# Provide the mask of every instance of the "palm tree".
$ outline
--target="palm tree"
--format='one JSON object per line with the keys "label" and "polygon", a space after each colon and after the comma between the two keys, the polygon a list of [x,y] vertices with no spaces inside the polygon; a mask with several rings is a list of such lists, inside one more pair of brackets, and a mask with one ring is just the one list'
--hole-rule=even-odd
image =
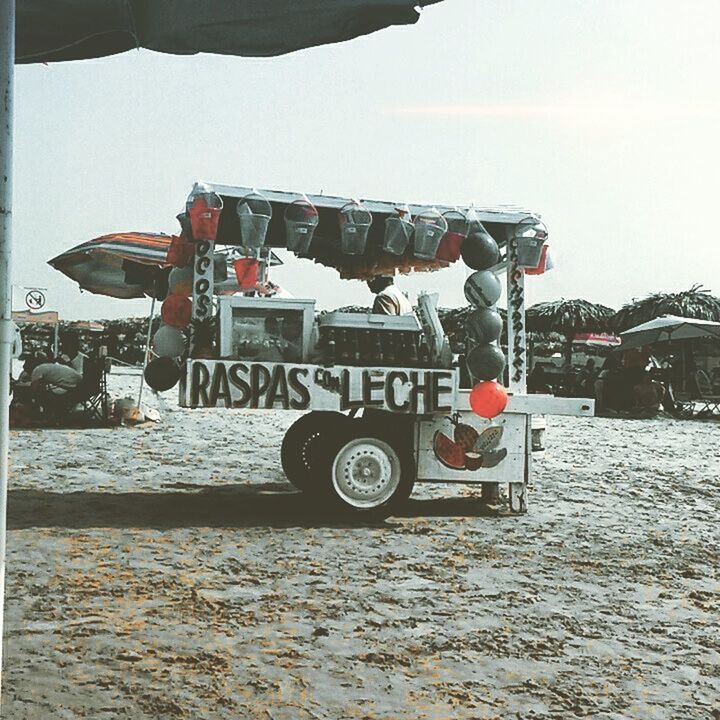
{"label": "palm tree", "polygon": [[720,321],[720,298],[711,295],[709,290],[703,288],[699,285],[695,285],[690,290],[676,293],[658,293],[652,294],[641,300],[635,300],[623,306],[612,318],[611,325],[616,331],[623,331],[664,315],[672,315],[705,320]]}
{"label": "palm tree", "polygon": [[527,330],[533,332],[555,332],[564,336],[564,358],[567,365],[572,364],[572,344],[576,334],[581,333],[607,332],[610,328],[609,322],[614,314],[614,310],[604,305],[592,303],[582,299],[574,299],[568,300],[563,299],[556,301],[540,303],[529,308],[526,313]]}

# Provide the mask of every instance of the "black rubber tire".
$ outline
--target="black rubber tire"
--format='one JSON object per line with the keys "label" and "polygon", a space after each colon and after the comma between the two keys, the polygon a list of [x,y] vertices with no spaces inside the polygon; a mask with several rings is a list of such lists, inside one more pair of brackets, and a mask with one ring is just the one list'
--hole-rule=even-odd
{"label": "black rubber tire", "polygon": [[[412,445],[404,427],[400,430],[385,422],[377,422],[378,418],[374,417],[355,421],[335,429],[329,436],[316,466],[321,485],[323,499],[337,512],[342,516],[351,519],[373,522],[382,521],[402,508],[412,493],[416,477],[416,467]],[[391,497],[381,505],[371,508],[358,508],[351,505],[338,495],[333,484],[332,469],[336,456],[349,441],[363,438],[373,438],[383,441],[395,451],[400,461],[401,471],[400,483]]]}
{"label": "black rubber tire", "polygon": [[[320,455],[324,458],[325,452],[320,452],[327,441],[328,436],[333,435],[352,420],[340,412],[311,411],[294,422],[286,432],[281,445],[281,464],[288,481],[295,487],[305,493],[317,488],[319,475],[313,468]],[[320,441],[324,445],[317,445]]]}

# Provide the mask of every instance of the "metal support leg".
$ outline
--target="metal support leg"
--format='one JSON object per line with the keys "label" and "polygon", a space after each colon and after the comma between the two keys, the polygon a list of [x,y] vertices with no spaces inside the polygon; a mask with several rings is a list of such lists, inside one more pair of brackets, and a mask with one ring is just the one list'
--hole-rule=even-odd
{"label": "metal support leg", "polygon": [[12,189],[13,109],[15,44],[15,0],[0,0],[0,91],[2,98],[0,108],[0,688],[1,692],[4,606],[8,464],[9,440],[9,398],[12,349],[14,333],[11,310],[11,263],[12,241],[11,233]]}

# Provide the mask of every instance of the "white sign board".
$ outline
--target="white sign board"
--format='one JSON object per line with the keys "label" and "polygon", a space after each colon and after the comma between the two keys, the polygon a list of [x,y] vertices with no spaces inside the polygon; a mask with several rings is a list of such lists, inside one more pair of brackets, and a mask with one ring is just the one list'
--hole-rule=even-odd
{"label": "white sign board", "polygon": [[180,390],[180,405],[185,407],[282,409],[303,410],[330,410],[345,411],[361,408],[370,408],[408,414],[426,414],[451,413],[456,407],[459,375],[457,369],[440,370],[413,368],[373,368],[338,366],[326,367],[317,365],[223,360],[198,360],[188,360],[185,377]]}

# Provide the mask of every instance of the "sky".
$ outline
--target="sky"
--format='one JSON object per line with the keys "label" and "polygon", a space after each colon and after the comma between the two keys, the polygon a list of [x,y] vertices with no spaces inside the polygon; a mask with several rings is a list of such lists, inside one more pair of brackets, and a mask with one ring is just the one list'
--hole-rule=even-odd
{"label": "sky", "polygon": [[[555,268],[544,276],[528,278],[527,303],[581,297],[615,307],[654,291],[680,291],[698,283],[720,295],[720,240],[715,232],[720,186],[720,4],[715,0],[542,0],[446,0],[425,9],[417,25],[390,29],[348,42],[266,59],[211,56],[178,57],[138,50],[101,60],[16,67],[14,250],[15,309],[24,309],[22,286],[47,287],[47,309],[57,309],[63,319],[95,319],[147,314],[150,300],[116,300],[79,292],[76,284],[47,265],[47,260],[75,244],[114,231],[178,232],[176,216],[195,180],[336,195],[433,204],[520,205],[541,214],[548,227]],[[297,297],[316,297],[320,309],[370,301],[364,283],[340,280],[336,272],[284,254],[287,264],[271,276]],[[439,290],[441,306],[462,306],[465,268],[458,263],[438,273],[399,278],[398,285],[412,297],[421,289]]]}

